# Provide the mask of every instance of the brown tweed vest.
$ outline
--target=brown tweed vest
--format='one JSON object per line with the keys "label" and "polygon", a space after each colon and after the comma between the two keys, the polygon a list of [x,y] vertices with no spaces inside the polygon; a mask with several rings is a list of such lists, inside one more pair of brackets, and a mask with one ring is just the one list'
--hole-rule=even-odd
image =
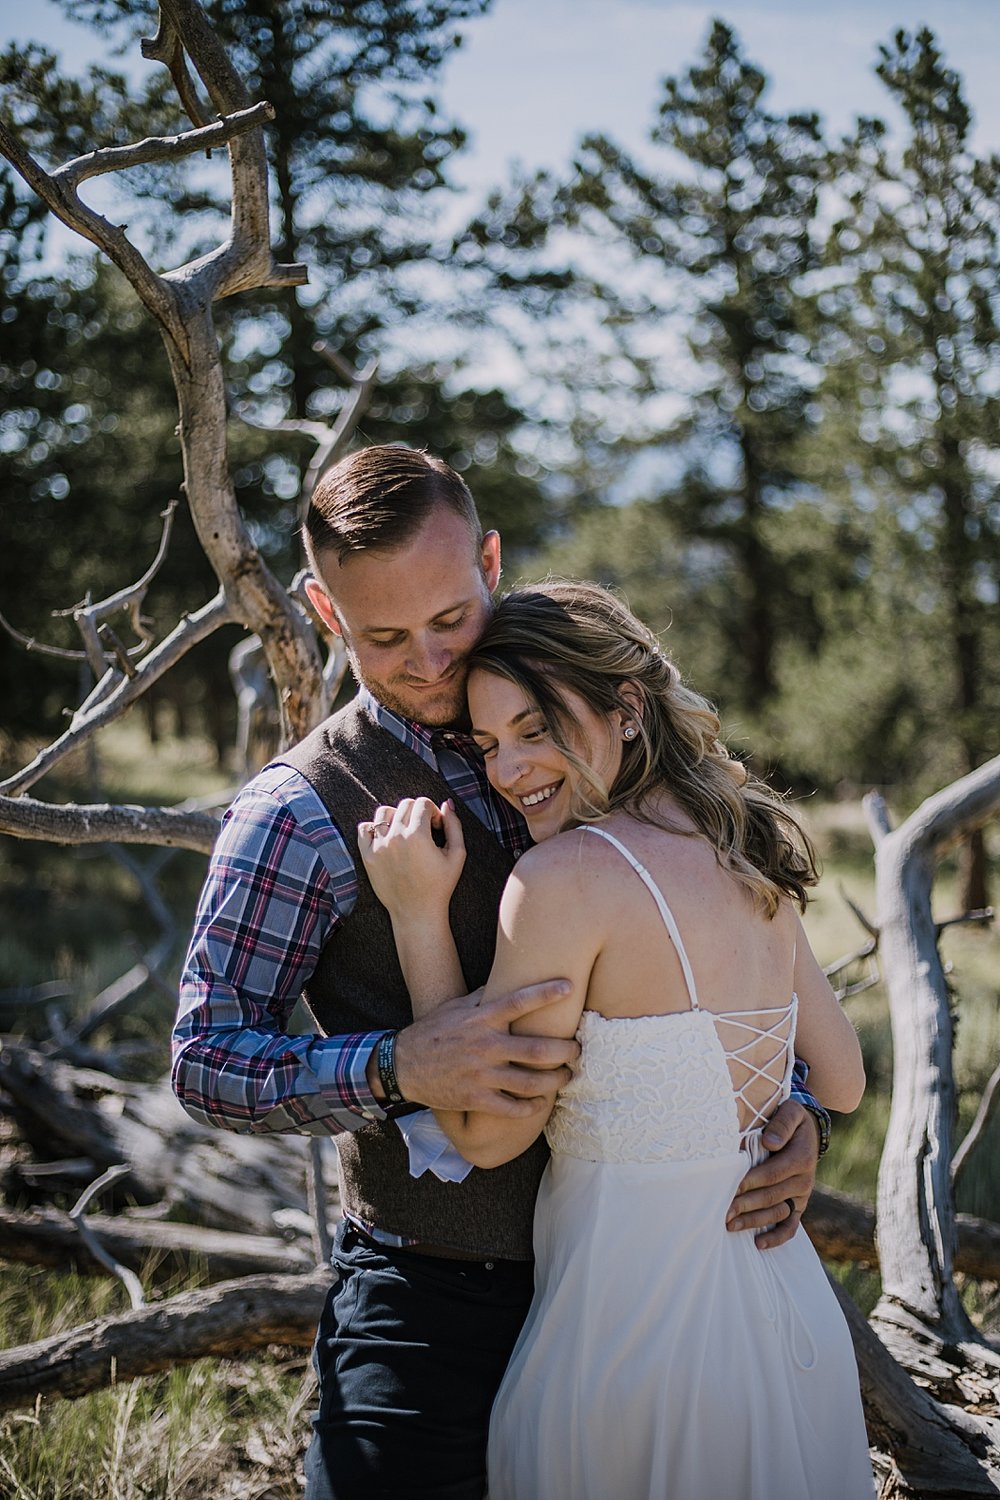
{"label": "brown tweed vest", "polygon": [[[393,804],[408,796],[427,796],[439,803],[452,794],[444,779],[411,750],[379,726],[354,701],[279,759],[303,773],[327,807],[353,858],[359,881],[358,900],[350,915],[337,925],[303,994],[320,1030],[327,1035],[406,1026],[413,1018],[397,956],[388,914],[373,892],[357,852],[357,824],[371,818],[377,804]],[[343,1208],[359,1219],[401,1236],[489,1257],[530,1260],[534,1199],[548,1152],[542,1139],[517,1160],[490,1171],[474,1168],[462,1183],[442,1183],[428,1171],[416,1179],[409,1175],[406,1145],[393,1121],[373,1121],[337,1136]],[[492,963],[500,895],[513,863],[509,855],[473,813],[455,798],[467,847],[466,864],[451,901],[450,921],[469,990],[484,983]]]}

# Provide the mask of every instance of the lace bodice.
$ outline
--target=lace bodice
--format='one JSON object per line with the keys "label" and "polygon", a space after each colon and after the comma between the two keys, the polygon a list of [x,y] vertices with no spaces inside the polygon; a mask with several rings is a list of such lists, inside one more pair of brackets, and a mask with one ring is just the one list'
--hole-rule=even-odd
{"label": "lace bodice", "polygon": [[678,953],[691,1001],[690,1011],[614,1019],[584,1010],[578,1034],[583,1049],[570,1084],[561,1091],[545,1131],[553,1152],[595,1160],[626,1162],[691,1160],[729,1154],[747,1145],[790,1091],[797,1000],[794,994],[786,1005],[751,1011],[710,1012],[699,1006],[693,973],[675,920],[653,879],[625,846],[604,830],[588,828],[618,849],[650,890]]}

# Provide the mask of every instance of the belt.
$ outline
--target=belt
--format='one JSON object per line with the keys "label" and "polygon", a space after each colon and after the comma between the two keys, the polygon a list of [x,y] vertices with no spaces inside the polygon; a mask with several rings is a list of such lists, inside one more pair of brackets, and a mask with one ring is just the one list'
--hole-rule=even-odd
{"label": "belt", "polygon": [[453,1247],[421,1242],[399,1246],[387,1245],[367,1233],[351,1220],[348,1228],[370,1248],[386,1255],[393,1256],[398,1254],[423,1256],[479,1264],[493,1270],[497,1263],[530,1267],[532,1263],[528,1261],[512,1261],[494,1257],[490,1257]]}

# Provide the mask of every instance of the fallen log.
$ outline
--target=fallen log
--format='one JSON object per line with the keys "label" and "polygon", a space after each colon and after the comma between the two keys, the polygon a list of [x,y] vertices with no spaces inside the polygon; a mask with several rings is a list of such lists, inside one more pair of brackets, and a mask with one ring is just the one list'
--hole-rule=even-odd
{"label": "fallen log", "polygon": [[138,1311],[96,1319],[68,1332],[0,1352],[0,1412],[34,1404],[38,1396],[75,1399],[108,1385],[156,1373],[209,1356],[239,1358],[276,1344],[310,1348],[333,1273],[325,1267],[308,1275],[255,1276],[184,1294]]}
{"label": "fallen log", "polygon": [[[849,1195],[830,1188],[817,1186],[810,1199],[802,1222],[818,1253],[826,1260],[847,1261],[877,1269],[879,1261],[875,1237],[875,1212],[869,1205]],[[970,1215],[958,1214],[956,1218],[958,1233],[958,1245],[954,1260],[954,1269],[977,1280],[1000,1281],[1000,1224]]]}
{"label": "fallen log", "polygon": [[[122,1265],[153,1280],[171,1279],[197,1270],[208,1283],[260,1274],[307,1273],[315,1268],[315,1259],[302,1241],[290,1243],[275,1237],[226,1232],[189,1225],[116,1216],[89,1215],[87,1224],[113,1258]],[[88,1274],[111,1274],[91,1255],[67,1213],[46,1207],[22,1213],[0,1205],[0,1260],[61,1268],[73,1267]]]}
{"label": "fallen log", "polygon": [[[127,1083],[49,1058],[14,1038],[0,1037],[0,1085],[22,1141],[37,1157],[23,1175],[37,1176],[39,1165],[55,1158],[71,1158],[81,1173],[71,1185],[56,1178],[51,1185],[53,1191],[73,1191],[117,1163],[127,1163],[131,1172],[112,1188],[110,1198],[117,1206],[132,1203],[163,1206],[173,1216],[214,1228],[267,1236],[273,1234],[278,1216],[293,1210],[308,1224],[309,1202],[305,1181],[310,1144],[306,1136],[241,1134],[201,1125],[183,1112],[166,1077],[152,1084]],[[325,1186],[328,1204],[336,1201],[332,1148],[327,1154],[330,1176]]]}
{"label": "fallen log", "polygon": [[830,1279],[853,1336],[868,1434],[885,1470],[879,1489],[880,1500],[917,1496],[924,1500],[971,1500],[1000,1494],[1000,1486],[972,1449],[984,1447],[981,1438],[963,1432],[950,1412],[923,1390],[897,1362],[851,1298],[834,1280]]}

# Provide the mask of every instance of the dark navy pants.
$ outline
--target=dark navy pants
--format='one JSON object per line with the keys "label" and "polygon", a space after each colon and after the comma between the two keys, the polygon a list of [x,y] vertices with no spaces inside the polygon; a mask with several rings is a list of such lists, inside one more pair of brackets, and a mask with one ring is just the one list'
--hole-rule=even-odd
{"label": "dark navy pants", "polygon": [[512,1261],[470,1262],[433,1257],[379,1246],[344,1222],[339,1226],[332,1263],[340,1278],[328,1296],[313,1352],[320,1385],[320,1403],[306,1465],[306,1500],[482,1500],[485,1484],[485,1454],[490,1408],[530,1303],[533,1289],[532,1264]]}

